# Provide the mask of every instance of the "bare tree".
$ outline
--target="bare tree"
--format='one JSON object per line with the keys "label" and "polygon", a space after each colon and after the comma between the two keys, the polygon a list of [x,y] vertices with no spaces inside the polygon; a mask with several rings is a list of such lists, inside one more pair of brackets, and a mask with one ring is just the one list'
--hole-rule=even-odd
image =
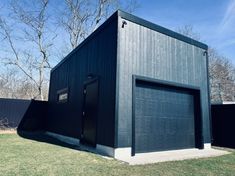
{"label": "bare tree", "polygon": [[[53,37],[49,36],[46,30],[46,24],[48,20],[48,16],[46,14],[47,9],[49,0],[39,0],[34,4],[37,5],[35,11],[30,10],[23,8],[19,1],[12,1],[12,8],[13,12],[12,19],[20,26],[21,32],[23,36],[17,38],[13,29],[17,27],[11,28],[4,19],[0,18],[0,28],[1,32],[9,47],[9,52],[12,53],[3,58],[6,65],[10,65],[14,66],[20,70],[27,78],[27,82],[30,80],[32,87],[36,87],[37,90],[31,98],[44,99],[43,93],[43,89],[47,83],[45,82],[47,69],[51,69],[49,58],[49,50],[52,44]],[[18,41],[20,38],[29,48],[18,46]]]}
{"label": "bare tree", "polygon": [[1,70],[0,77],[0,97],[5,98],[15,98],[17,97],[16,92],[17,81],[16,76],[17,73],[16,70]]}
{"label": "bare tree", "polygon": [[[0,77],[0,97],[3,98],[16,98],[27,99],[34,96],[37,91],[37,89],[27,76],[23,75],[20,74],[17,68],[13,67],[12,68],[8,67],[5,69],[1,68]],[[44,97],[46,97],[45,93],[44,92]]]}
{"label": "bare tree", "polygon": [[86,30],[85,29],[86,23],[90,15],[89,10],[90,9],[82,10],[86,7],[89,6],[89,1],[85,0],[65,0],[66,4],[64,11],[62,13],[62,18],[58,19],[61,21],[59,21],[62,26],[69,35],[70,43],[72,47],[72,49],[74,49],[80,41],[80,40],[85,38],[86,34]]}
{"label": "bare tree", "polygon": [[[66,55],[69,50],[73,49],[101,24],[104,20],[118,8],[123,8],[130,12],[137,8],[138,0],[64,0],[59,13],[52,13],[48,12],[49,0],[36,0],[32,2],[25,0],[13,0],[4,2],[4,10],[9,8],[7,16],[3,11],[0,11],[0,46],[1,51],[0,60],[1,65],[0,74],[0,84],[1,88],[0,93],[2,97],[27,98],[42,99],[40,100],[46,99],[48,88],[49,73],[51,66],[56,63],[51,60]],[[56,32],[57,28],[65,30],[62,37],[66,42],[69,41],[70,48],[66,49],[66,44],[63,45],[63,49],[59,50],[60,45],[55,42]],[[54,24],[52,20],[53,19],[59,19],[59,26]],[[13,72],[8,72],[7,69],[15,71]],[[4,68],[8,68],[3,71],[1,70]]]}
{"label": "bare tree", "polygon": [[70,44],[72,48],[72,49],[76,48],[78,44],[82,41],[101,24],[102,21],[106,19],[109,15],[119,8],[123,7],[130,12],[131,12],[136,8],[138,7],[138,3],[137,0],[133,0],[125,1],[125,5],[122,4],[120,0],[88,0],[64,0],[65,2],[65,8],[61,10],[61,14],[62,18],[58,19],[60,20],[59,22],[61,25],[69,35],[70,39]]}
{"label": "bare tree", "polygon": [[214,102],[235,101],[235,68],[233,64],[226,58],[218,54],[218,53],[215,49],[209,48],[208,54],[209,60],[209,71],[210,75],[209,76],[210,80],[211,92],[211,98],[212,102]]}
{"label": "bare tree", "polygon": [[179,33],[191,38],[195,40],[199,40],[200,42],[201,38],[200,36],[196,31],[195,33],[194,29],[192,25],[184,25],[186,26],[179,27],[175,30],[178,32],[179,32]]}
{"label": "bare tree", "polygon": [[[235,101],[235,67],[231,62],[230,60],[224,57],[216,51],[217,50],[210,47],[209,46],[208,53],[209,65],[210,93],[211,97],[210,97],[212,102],[215,103],[219,102],[220,103],[226,101]],[[178,32],[193,39],[201,41],[200,36],[198,33],[194,32],[193,28],[191,25],[187,25],[180,28],[178,28]]]}

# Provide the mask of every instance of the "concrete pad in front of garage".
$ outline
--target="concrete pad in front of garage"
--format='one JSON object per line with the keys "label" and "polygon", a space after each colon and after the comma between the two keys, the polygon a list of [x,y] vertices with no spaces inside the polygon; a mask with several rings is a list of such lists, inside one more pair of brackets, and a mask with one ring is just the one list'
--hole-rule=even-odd
{"label": "concrete pad in front of garage", "polygon": [[221,150],[210,148],[201,150],[197,149],[190,149],[178,150],[170,151],[154,152],[150,153],[136,154],[135,156],[131,157],[126,157],[118,158],[118,159],[128,163],[131,165],[138,165],[154,163],[170,161],[174,161],[181,160],[192,159],[203,158],[214,157],[229,154],[229,152],[222,150]]}

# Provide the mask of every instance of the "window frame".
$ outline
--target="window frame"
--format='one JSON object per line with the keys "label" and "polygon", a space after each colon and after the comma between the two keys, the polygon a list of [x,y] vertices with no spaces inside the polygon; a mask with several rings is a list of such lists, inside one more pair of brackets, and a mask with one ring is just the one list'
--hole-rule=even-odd
{"label": "window frame", "polygon": [[[69,100],[69,89],[68,88],[64,88],[57,91],[57,101],[56,99],[57,103],[67,103]],[[60,101],[60,96],[64,94],[67,94],[67,98],[65,99],[61,99]]]}

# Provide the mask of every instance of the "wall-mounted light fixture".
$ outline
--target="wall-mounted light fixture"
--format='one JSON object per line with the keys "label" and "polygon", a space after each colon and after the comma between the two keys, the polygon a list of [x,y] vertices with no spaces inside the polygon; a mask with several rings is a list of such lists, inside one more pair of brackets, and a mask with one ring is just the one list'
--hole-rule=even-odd
{"label": "wall-mounted light fixture", "polygon": [[124,19],[122,22],[122,27],[123,29],[126,24],[127,26],[127,23]]}

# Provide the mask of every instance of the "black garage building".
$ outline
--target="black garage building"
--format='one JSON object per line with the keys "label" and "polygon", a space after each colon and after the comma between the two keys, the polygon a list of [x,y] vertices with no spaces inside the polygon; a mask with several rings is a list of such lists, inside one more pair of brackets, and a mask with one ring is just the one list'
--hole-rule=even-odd
{"label": "black garage building", "polygon": [[56,66],[51,72],[51,77],[49,93],[49,112],[46,125],[47,131],[61,135],[74,138],[83,142],[88,143],[101,150],[116,157],[117,155],[159,151],[192,148],[204,148],[205,143],[210,144],[210,123],[208,85],[207,45],[121,11],[117,11],[102,25]]}

